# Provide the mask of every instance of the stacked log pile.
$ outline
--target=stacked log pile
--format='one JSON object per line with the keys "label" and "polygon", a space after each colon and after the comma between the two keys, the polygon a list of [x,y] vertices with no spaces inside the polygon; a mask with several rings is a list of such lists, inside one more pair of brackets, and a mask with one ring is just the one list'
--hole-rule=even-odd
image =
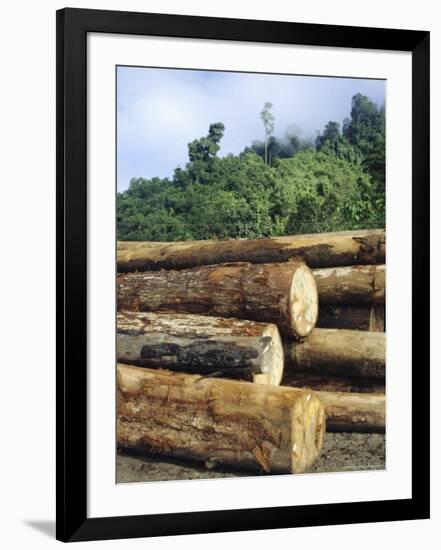
{"label": "stacked log pile", "polygon": [[296,387],[314,389],[325,407],[328,419],[328,430],[338,431],[385,432],[385,334],[372,332],[338,329],[322,329],[316,328],[306,340],[299,342],[288,340],[284,342],[286,371],[284,383]]}
{"label": "stacked log pile", "polygon": [[118,243],[117,314],[117,434],[119,446],[202,461],[209,467],[226,464],[272,472],[302,472],[308,469],[320,452],[325,428],[332,431],[385,431],[385,355],[384,314],[385,292],[385,235],[383,229],[288,237],[171,243]]}
{"label": "stacked log pile", "polygon": [[318,287],[320,299],[320,314],[317,326],[324,328],[345,328],[359,330],[365,330],[373,332],[384,332],[385,328],[385,264],[379,265],[363,265],[315,269],[314,274]]}

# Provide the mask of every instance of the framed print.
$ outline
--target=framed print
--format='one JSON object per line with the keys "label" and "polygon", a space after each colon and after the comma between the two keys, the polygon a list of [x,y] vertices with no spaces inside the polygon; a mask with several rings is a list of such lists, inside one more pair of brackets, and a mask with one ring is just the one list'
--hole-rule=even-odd
{"label": "framed print", "polygon": [[73,9],[57,11],[57,539],[75,541],[429,518],[429,32]]}

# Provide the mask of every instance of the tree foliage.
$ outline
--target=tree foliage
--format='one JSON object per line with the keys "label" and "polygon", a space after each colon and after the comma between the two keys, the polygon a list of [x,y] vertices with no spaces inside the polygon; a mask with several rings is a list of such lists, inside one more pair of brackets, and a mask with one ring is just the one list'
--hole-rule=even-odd
{"label": "tree foliage", "polygon": [[184,169],[176,168],[172,178],[133,178],[127,190],[117,195],[117,232],[119,240],[141,240],[164,241],[238,237],[254,237],[374,227],[383,227],[385,222],[385,140],[384,109],[380,109],[365,96],[357,94],[352,100],[350,117],[344,121],[342,130],[337,122],[331,120],[317,137],[315,145],[291,133],[280,139],[270,135],[274,128],[270,104],[264,106],[271,116],[265,129],[267,141],[267,162],[265,162],[265,143],[256,141],[238,155],[217,156],[225,129],[220,121],[210,125],[208,134],[188,144],[189,161]]}
{"label": "tree foliage", "polygon": [[190,162],[201,161],[208,161],[215,157],[220,148],[219,143],[222,139],[225,127],[222,123],[218,122],[210,125],[208,135],[205,137],[195,140],[188,145],[189,155]]}

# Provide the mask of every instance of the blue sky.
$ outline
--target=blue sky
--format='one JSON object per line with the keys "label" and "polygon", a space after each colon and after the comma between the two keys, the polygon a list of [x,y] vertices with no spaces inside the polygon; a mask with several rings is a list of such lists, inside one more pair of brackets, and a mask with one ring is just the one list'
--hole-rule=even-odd
{"label": "blue sky", "polygon": [[360,91],[381,106],[385,100],[385,81],[342,78],[260,74],[134,67],[117,67],[117,186],[119,191],[126,189],[132,177],[171,177],[176,166],[185,167],[187,160],[187,144],[194,139],[206,135],[211,122],[223,122],[226,128],[219,155],[223,156],[229,153],[237,154],[254,140],[264,138],[263,126],[259,116],[265,101],[273,102],[273,113],[275,117],[275,135],[282,138],[288,129],[295,129],[300,136],[314,138],[330,119],[341,123],[350,113],[352,95]]}

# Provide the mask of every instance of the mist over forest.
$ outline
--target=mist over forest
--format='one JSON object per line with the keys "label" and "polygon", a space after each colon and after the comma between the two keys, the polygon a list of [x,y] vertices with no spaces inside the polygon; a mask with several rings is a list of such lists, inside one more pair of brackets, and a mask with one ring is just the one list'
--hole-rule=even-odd
{"label": "mist over forest", "polygon": [[[222,138],[228,130],[221,121],[212,121],[205,136],[197,138],[188,144],[188,162],[184,168],[176,167],[172,177],[132,178],[128,189],[117,194],[117,236],[119,240],[168,241],[272,236],[367,228],[380,228],[385,226],[385,110],[364,95],[357,93],[348,107],[348,115],[341,125],[331,119],[314,140],[302,138],[301,133],[291,129],[282,137],[275,137],[274,132],[276,123],[271,102],[265,103],[260,114],[263,133],[236,155],[218,156]],[[290,128],[295,128],[293,120]]]}

